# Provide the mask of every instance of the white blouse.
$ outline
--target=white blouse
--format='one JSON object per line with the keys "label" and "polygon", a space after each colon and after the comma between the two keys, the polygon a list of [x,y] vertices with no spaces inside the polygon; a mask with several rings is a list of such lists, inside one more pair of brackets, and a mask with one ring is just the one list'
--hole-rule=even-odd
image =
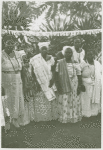
{"label": "white blouse", "polygon": [[83,50],[79,53],[76,51],[74,46],[72,47],[71,48],[73,52],[73,56],[72,59],[77,62],[80,63],[84,60],[85,55],[85,51],[82,49]]}
{"label": "white blouse", "polygon": [[16,59],[15,57],[11,58],[11,56],[9,59],[6,52],[4,50],[2,53],[2,71],[18,71],[22,69],[22,60],[20,55],[18,51],[14,51],[16,56]]}

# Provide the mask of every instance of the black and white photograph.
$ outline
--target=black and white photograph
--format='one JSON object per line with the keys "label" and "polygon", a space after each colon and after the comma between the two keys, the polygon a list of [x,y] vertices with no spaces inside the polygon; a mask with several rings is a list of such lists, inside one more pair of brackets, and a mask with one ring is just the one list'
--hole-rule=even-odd
{"label": "black and white photograph", "polygon": [[1,148],[49,148],[64,148],[73,149],[77,148],[82,149],[91,148],[100,149],[102,144],[101,139],[102,134],[101,130],[102,96],[102,24],[102,1],[51,1],[47,0],[15,1],[14,0],[8,1],[2,0],[1,3],[1,110]]}

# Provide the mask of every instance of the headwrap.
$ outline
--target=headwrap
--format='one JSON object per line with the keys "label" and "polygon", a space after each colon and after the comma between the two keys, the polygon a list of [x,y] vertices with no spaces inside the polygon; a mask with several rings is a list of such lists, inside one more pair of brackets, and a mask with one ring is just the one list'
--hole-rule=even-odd
{"label": "headwrap", "polygon": [[64,55],[67,48],[72,48],[69,46],[64,46],[62,52],[63,56]]}

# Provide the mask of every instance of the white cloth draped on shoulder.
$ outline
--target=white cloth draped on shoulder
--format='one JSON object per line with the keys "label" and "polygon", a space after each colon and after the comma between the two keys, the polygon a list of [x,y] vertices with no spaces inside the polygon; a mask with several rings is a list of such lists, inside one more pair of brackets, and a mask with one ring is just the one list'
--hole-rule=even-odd
{"label": "white cloth draped on shoulder", "polygon": [[32,58],[31,58],[30,62],[32,65],[33,66],[36,77],[41,87],[43,92],[44,92],[45,95],[48,100],[48,101],[52,101],[52,100],[56,99],[56,97],[53,89],[51,88],[49,88],[49,83],[51,78],[51,74],[50,69],[47,63],[43,58],[41,55],[42,54],[39,54],[37,55]]}

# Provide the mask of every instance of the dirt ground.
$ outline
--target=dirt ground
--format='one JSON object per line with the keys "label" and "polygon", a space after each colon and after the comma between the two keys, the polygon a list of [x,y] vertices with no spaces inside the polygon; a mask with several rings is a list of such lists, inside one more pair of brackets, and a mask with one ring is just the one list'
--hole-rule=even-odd
{"label": "dirt ground", "polygon": [[63,124],[57,121],[43,122],[32,122],[29,124],[25,126],[19,127],[21,128],[16,128],[12,125],[11,124],[11,129],[9,133],[5,135],[4,128],[2,128],[2,138],[1,136],[2,141],[1,146],[2,144],[2,148],[101,148],[101,115],[99,114],[98,116],[94,117],[87,118],[83,118],[82,121],[74,124],[71,123]]}

